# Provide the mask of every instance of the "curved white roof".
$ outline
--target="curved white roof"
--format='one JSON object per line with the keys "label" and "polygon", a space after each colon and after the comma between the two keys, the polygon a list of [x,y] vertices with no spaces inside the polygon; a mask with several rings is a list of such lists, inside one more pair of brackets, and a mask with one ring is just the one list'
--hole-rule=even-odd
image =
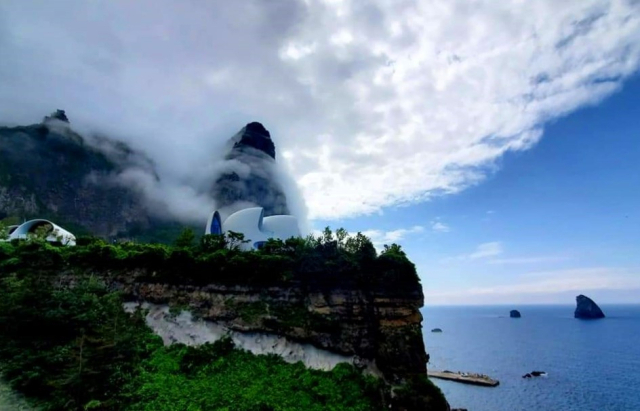
{"label": "curved white roof", "polygon": [[51,242],[55,242],[59,240],[65,245],[76,245],[76,237],[71,233],[58,226],[50,221],[42,219],[35,219],[26,222],[17,227],[9,236],[9,240],[18,239],[26,239],[30,233],[32,234],[38,226],[49,224],[53,228],[46,240]]}
{"label": "curved white roof", "polygon": [[264,211],[262,207],[255,207],[251,208],[248,208],[235,212],[225,219],[223,223],[223,231],[233,231],[245,233],[259,231],[262,229],[262,222]]}
{"label": "curved white roof", "polygon": [[300,235],[297,218],[289,215],[277,215],[263,218],[263,232],[271,232],[273,237],[282,239],[284,240],[293,237],[299,237]]}
{"label": "curved white roof", "polygon": [[294,216],[286,215],[281,215],[264,217],[264,209],[260,207],[251,207],[236,212],[227,217],[222,224],[222,232],[232,231],[244,234],[244,238],[250,241],[242,246],[243,249],[250,249],[257,248],[261,242],[267,241],[270,238],[286,239],[300,236],[297,220]]}

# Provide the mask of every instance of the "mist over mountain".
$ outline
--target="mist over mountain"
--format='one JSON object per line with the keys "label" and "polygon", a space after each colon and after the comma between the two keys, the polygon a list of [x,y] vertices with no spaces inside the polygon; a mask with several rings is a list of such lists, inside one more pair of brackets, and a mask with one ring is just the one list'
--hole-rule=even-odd
{"label": "mist over mountain", "polygon": [[[37,124],[13,127],[0,127],[0,219],[12,223],[36,217],[52,219],[71,230],[110,238],[114,237],[141,238],[153,240],[166,240],[186,224],[197,230],[204,225],[208,214],[218,208],[224,216],[243,208],[257,206],[265,207],[265,215],[289,214],[292,209],[298,210],[297,216],[303,221],[305,217],[303,204],[292,179],[275,164],[276,150],[269,132],[259,123],[250,123],[228,140],[220,151],[212,153],[211,167],[204,172],[194,170],[194,180],[174,180],[160,177],[156,163],[143,153],[116,139],[97,133],[80,134],[74,130],[65,111],[58,110]],[[291,208],[288,203],[286,191],[298,197]]]}
{"label": "mist over mountain", "polygon": [[248,124],[229,140],[226,148],[228,152],[219,168],[220,174],[214,181],[211,192],[223,219],[230,214],[243,208],[259,206],[264,208],[265,216],[290,213],[286,196],[280,182],[276,177],[275,162],[275,145],[271,139],[269,131],[260,123],[254,122]]}

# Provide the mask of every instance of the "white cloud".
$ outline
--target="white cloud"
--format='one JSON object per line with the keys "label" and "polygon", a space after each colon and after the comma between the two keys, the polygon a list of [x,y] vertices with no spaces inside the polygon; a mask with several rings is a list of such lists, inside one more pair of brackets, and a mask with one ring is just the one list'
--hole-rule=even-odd
{"label": "white cloud", "polygon": [[486,242],[488,243],[483,243],[477,246],[476,250],[472,253],[466,256],[466,258],[471,259],[479,259],[491,257],[499,255],[503,252],[502,246],[500,242]]}
{"label": "white cloud", "polygon": [[481,260],[487,261],[487,259],[491,257],[495,257],[502,254],[503,250],[502,243],[498,241],[493,241],[479,244],[472,253],[461,254],[456,256],[444,258],[441,262],[446,263],[453,261],[476,260]]}
{"label": "white cloud", "polygon": [[437,220],[431,222],[431,227],[433,231],[438,232],[447,233],[445,232],[450,232],[450,227],[447,225]]}
{"label": "white cloud", "polygon": [[385,244],[389,245],[392,243],[397,243],[401,241],[410,235],[424,232],[424,227],[417,225],[407,229],[403,228],[390,231],[374,230],[366,230],[361,233],[370,238],[374,245],[378,248]]}
{"label": "white cloud", "polygon": [[561,261],[565,261],[569,259],[567,256],[534,256],[532,257],[522,257],[506,258],[489,260],[488,263],[501,265],[506,264],[536,264],[557,262]]}
{"label": "white cloud", "polygon": [[[425,298],[428,304],[459,304],[463,303],[474,304],[508,303],[517,301],[533,303],[538,302],[555,301],[552,295],[566,293],[584,293],[596,290],[627,290],[640,289],[640,271],[636,268],[598,267],[588,267],[571,269],[536,272],[520,276],[518,283],[498,284],[448,291],[425,291]],[[569,299],[566,303],[572,303]]]}
{"label": "white cloud", "polygon": [[65,7],[74,12],[60,13],[59,4],[26,1],[0,3],[0,96],[0,122],[35,122],[56,107],[66,109],[73,123],[109,131],[147,150],[173,179],[187,181],[209,165],[216,143],[229,137],[245,123],[256,119],[266,124],[279,148],[294,155],[280,157],[302,187],[312,218],[330,219],[377,212],[384,206],[422,201],[441,193],[455,193],[480,181],[505,152],[528,149],[539,140],[546,122],[597,102],[619,89],[623,81],[638,70],[640,63],[640,3],[626,0],[541,1],[480,1],[454,0],[438,3],[419,1],[305,1],[181,2],[153,0],[130,2],[70,2]]}

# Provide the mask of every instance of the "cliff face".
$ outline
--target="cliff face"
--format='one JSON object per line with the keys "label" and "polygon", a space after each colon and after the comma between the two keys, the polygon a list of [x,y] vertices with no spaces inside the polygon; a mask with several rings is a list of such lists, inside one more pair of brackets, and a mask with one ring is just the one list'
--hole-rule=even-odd
{"label": "cliff face", "polygon": [[124,145],[105,139],[95,141],[105,149],[100,151],[96,146],[87,144],[84,138],[71,129],[64,111],[59,110],[38,124],[22,127],[0,127],[0,218],[13,217],[20,220],[37,217],[53,219],[65,228],[78,233],[89,232],[106,238],[135,229],[147,229],[151,221],[146,211],[140,194],[129,188],[114,183],[113,177],[125,167],[135,163],[152,171],[153,165],[148,159]]}
{"label": "cliff face", "polygon": [[148,283],[139,281],[146,273],[138,271],[136,275],[118,275],[109,279],[113,287],[122,290],[130,299],[185,308],[201,319],[215,322],[235,331],[274,334],[286,337],[294,341],[309,343],[318,348],[342,355],[355,357],[364,364],[371,364],[391,383],[397,383],[413,375],[426,375],[426,357],[421,328],[422,317],[419,311],[423,304],[423,296],[420,288],[395,292],[387,290],[364,291],[350,286],[329,289],[292,283],[266,287],[235,286],[211,284],[203,287]]}

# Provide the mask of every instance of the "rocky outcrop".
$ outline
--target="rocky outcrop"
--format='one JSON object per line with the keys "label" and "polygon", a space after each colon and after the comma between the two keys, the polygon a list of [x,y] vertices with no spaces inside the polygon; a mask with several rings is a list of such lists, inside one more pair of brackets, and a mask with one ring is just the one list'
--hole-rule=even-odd
{"label": "rocky outcrop", "polygon": [[441,333],[442,331],[442,329],[440,328],[435,328],[430,331],[433,333]]}
{"label": "rocky outcrop", "polygon": [[211,284],[202,287],[140,282],[139,278],[149,275],[143,272],[114,275],[108,280],[112,287],[120,290],[132,300],[185,308],[198,318],[214,322],[236,332],[275,334],[344,356],[358,357],[374,365],[390,383],[398,383],[413,375],[425,375],[427,359],[421,330],[422,316],[418,309],[423,305],[422,289],[393,291],[389,290],[363,290],[357,287],[328,288],[311,284],[285,283],[278,286],[258,287]]}
{"label": "rocky outcrop", "polygon": [[510,313],[510,318],[521,318],[521,313],[517,310],[511,310]]}
{"label": "rocky outcrop", "polygon": [[64,110],[57,109],[57,110],[50,115],[49,116],[45,116],[42,123],[46,123],[50,121],[55,120],[61,121],[65,123],[69,123],[69,120]]}
{"label": "rocky outcrop", "polygon": [[548,374],[544,371],[533,371],[530,373],[528,373],[522,376],[522,378],[529,378],[536,377],[545,376]]}
{"label": "rocky outcrop", "polygon": [[270,157],[275,160],[276,156],[275,146],[272,140],[269,132],[260,122],[251,122],[241,129],[239,133],[235,135],[232,140],[234,141],[233,149],[241,149],[246,147],[250,147],[260,151],[266,154]]}
{"label": "rocky outcrop", "polygon": [[240,209],[258,206],[264,208],[264,216],[290,214],[290,210],[284,190],[278,177],[275,161],[276,156],[275,147],[268,130],[261,124],[256,121],[248,124],[229,140],[225,157],[218,163],[218,169],[222,171],[215,178],[210,193],[223,218]]}
{"label": "rocky outcrop", "polygon": [[576,301],[577,305],[574,313],[574,317],[580,319],[598,319],[606,317],[599,306],[592,300],[588,297],[583,295],[576,296]]}

